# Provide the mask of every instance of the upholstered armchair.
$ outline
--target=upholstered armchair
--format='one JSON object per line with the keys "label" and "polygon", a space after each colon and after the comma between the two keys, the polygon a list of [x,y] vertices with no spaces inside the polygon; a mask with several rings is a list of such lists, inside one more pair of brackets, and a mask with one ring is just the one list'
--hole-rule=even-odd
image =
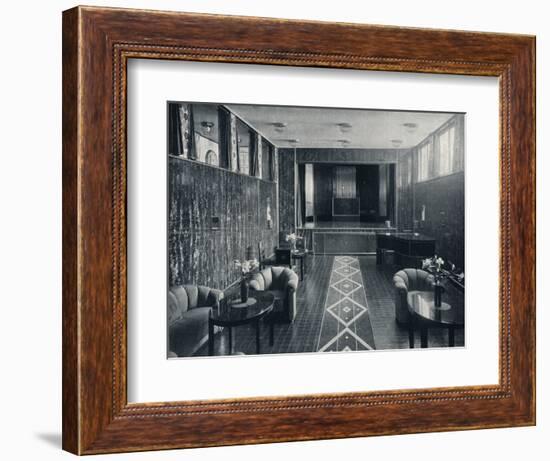
{"label": "upholstered armchair", "polygon": [[394,275],[393,280],[395,288],[395,317],[397,322],[401,324],[408,324],[409,320],[408,298],[410,294],[420,291],[433,291],[434,277],[424,270],[411,268],[406,268],[399,271]]}
{"label": "upholstered armchair", "polygon": [[217,307],[223,296],[222,291],[203,286],[190,285],[174,286],[168,292],[168,319],[169,351],[179,356],[192,356],[202,345],[207,339],[209,314],[212,307]]}
{"label": "upholstered armchair", "polygon": [[269,291],[274,295],[276,304],[275,309],[282,317],[286,321],[293,322],[296,316],[297,311],[296,304],[296,292],[298,285],[298,275],[290,269],[276,266],[271,266],[253,275],[249,283],[250,289],[260,291]]}

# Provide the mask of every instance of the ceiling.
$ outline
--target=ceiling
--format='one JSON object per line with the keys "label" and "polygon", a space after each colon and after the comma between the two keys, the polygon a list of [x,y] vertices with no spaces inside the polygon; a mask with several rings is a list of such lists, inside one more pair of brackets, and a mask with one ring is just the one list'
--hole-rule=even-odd
{"label": "ceiling", "polygon": [[[396,148],[408,148],[416,146],[431,133],[451,118],[455,114],[449,113],[348,109],[247,105],[227,105],[233,112],[249,124],[277,147],[322,148],[373,148],[377,149]],[[346,132],[340,128],[339,123],[351,124],[351,128]],[[276,131],[276,123],[287,125],[280,132]],[[403,124],[416,123],[416,128],[409,128]],[[337,140],[348,139],[349,143],[343,144]],[[399,139],[402,143],[391,142]],[[297,138],[298,143],[290,142]]]}

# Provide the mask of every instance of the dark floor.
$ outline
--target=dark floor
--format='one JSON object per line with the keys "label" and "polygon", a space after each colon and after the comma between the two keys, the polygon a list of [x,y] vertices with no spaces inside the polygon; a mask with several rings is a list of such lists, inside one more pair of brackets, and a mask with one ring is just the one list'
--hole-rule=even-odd
{"label": "dark floor", "polygon": [[[300,283],[297,294],[297,316],[293,324],[279,324],[275,326],[275,341],[273,347],[269,347],[269,327],[263,324],[261,334],[261,353],[275,354],[326,351],[341,351],[375,349],[379,350],[408,348],[408,330],[395,323],[393,276],[399,267],[375,264],[375,256],[356,256],[352,257],[315,255],[308,258],[306,277]],[[256,339],[254,327],[246,325],[233,328],[234,351],[250,354],[256,354]],[[429,347],[446,347],[448,339],[446,330],[434,328],[429,330]],[[215,355],[228,355],[228,332],[221,331],[215,335]],[[452,304],[463,303],[463,295],[453,289],[444,295],[443,300]],[[464,346],[464,329],[458,329],[455,334],[455,346]],[[208,354],[208,348],[206,343],[195,355],[203,356]],[[348,289],[342,283],[350,280]],[[418,334],[415,347],[419,347]]]}

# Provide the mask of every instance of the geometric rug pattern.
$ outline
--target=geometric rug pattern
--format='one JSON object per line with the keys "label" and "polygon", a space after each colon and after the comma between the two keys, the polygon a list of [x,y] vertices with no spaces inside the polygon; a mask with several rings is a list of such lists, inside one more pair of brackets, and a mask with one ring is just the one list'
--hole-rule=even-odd
{"label": "geometric rug pattern", "polygon": [[317,350],[321,352],[353,351],[370,350],[375,349],[374,339],[367,300],[358,258],[347,256],[336,256],[334,260],[326,299]]}

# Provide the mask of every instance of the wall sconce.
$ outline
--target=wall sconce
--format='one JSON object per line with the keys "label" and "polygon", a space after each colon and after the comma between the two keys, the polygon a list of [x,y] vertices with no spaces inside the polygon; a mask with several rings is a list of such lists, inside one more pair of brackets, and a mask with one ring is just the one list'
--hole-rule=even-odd
{"label": "wall sconce", "polygon": [[208,134],[211,132],[214,125],[214,123],[209,121],[204,121],[200,123],[206,133]]}

